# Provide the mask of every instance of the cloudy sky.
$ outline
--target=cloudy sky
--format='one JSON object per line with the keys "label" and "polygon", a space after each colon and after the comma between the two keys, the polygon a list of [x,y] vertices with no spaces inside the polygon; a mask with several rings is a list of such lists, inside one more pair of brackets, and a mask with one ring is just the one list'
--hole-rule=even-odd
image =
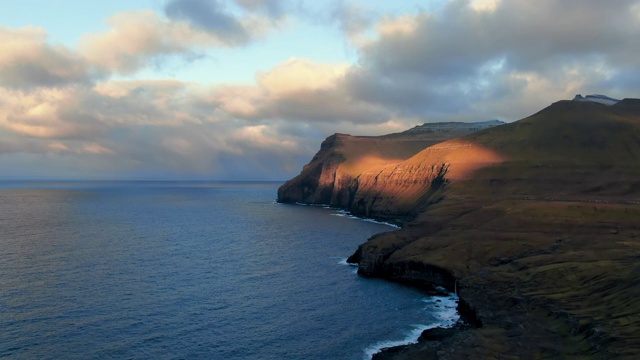
{"label": "cloudy sky", "polygon": [[397,132],[424,122],[449,121],[518,120],[560,99],[570,99],[576,94],[602,93],[616,98],[640,97],[640,1],[542,0],[141,0],[134,1],[26,0],[2,3],[0,14],[0,178],[208,179],[281,180],[295,175],[317,150],[322,139],[335,132],[369,135]]}

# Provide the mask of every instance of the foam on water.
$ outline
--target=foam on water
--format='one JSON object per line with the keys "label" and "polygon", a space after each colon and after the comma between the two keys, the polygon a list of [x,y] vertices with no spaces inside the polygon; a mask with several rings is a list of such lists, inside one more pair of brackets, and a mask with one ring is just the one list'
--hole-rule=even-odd
{"label": "foam on water", "polygon": [[[432,313],[436,319],[432,323],[426,324],[414,324],[412,329],[408,332],[405,338],[398,340],[388,340],[379,342],[367,347],[364,351],[364,359],[369,360],[377,353],[386,348],[417,343],[418,339],[423,331],[437,327],[448,328],[454,326],[458,321],[460,317],[457,311],[458,297],[456,293],[448,293],[447,290],[441,287],[436,287],[437,290],[448,295],[426,297],[421,300],[425,303],[424,311]],[[390,226],[399,229],[400,227],[394,224],[371,219],[358,217],[343,209],[335,209],[330,215]],[[355,268],[354,273],[357,274],[357,264],[352,264],[347,262],[347,258],[340,258],[339,265],[354,266]]]}
{"label": "foam on water", "polygon": [[328,204],[315,204],[305,203],[295,202],[295,205],[304,206],[317,207],[326,208],[330,208],[332,207]]}
{"label": "foam on water", "polygon": [[[376,220],[369,218],[359,217],[352,214],[348,211],[343,209],[331,207],[329,204],[314,204],[295,202],[295,205],[312,207],[316,207],[326,209],[330,209],[334,211],[330,215],[341,217],[344,217],[372,223],[384,225],[392,227],[397,229],[401,228],[401,227],[392,223],[381,221]],[[274,203],[279,204],[278,202],[274,200]]]}
{"label": "foam on water", "polygon": [[344,257],[343,258],[339,258],[338,265],[348,266],[354,269],[353,270],[352,273],[355,274],[357,274],[358,270],[358,264],[350,263],[346,262],[348,258]]}
{"label": "foam on water", "polygon": [[330,215],[342,217],[346,217],[352,219],[360,220],[361,221],[384,225],[398,229],[401,227],[394,224],[388,222],[380,221],[368,218],[364,218],[353,215],[348,211],[340,209],[335,209],[335,211]]}
{"label": "foam on water", "polygon": [[344,257],[340,257],[338,263],[338,264],[352,267],[356,267],[357,269],[358,265],[357,264],[349,263],[347,262],[348,258]]}
{"label": "foam on water", "polygon": [[[364,359],[369,360],[377,353],[386,348],[417,343],[419,338],[423,331],[430,329],[439,327],[444,328],[449,328],[455,325],[459,320],[459,314],[457,311],[458,295],[451,293],[445,296],[436,296],[426,297],[422,300],[425,304],[424,311],[432,312],[436,320],[428,324],[416,324],[407,334],[405,338],[398,340],[388,340],[376,343],[368,347],[364,351]],[[442,287],[438,290],[444,290]]]}

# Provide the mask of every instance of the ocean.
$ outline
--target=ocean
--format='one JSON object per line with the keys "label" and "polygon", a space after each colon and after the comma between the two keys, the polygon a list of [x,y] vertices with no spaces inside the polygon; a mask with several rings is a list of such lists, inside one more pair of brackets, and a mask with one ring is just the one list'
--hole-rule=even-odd
{"label": "ocean", "polygon": [[367,359],[380,348],[415,340],[424,328],[456,322],[456,295],[434,296],[404,285],[357,276],[355,267],[346,264],[345,259],[372,234],[394,230],[391,226],[354,218],[342,211],[321,207],[278,204],[275,200],[278,183],[135,181],[0,181],[0,359]]}

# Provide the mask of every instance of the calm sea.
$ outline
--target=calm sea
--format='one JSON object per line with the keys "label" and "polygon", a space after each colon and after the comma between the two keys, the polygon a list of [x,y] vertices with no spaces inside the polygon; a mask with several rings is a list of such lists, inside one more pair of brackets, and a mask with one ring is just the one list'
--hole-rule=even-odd
{"label": "calm sea", "polygon": [[356,276],[355,268],[345,264],[345,259],[372,234],[394,229],[388,226],[351,218],[340,211],[318,207],[275,204],[278,183],[139,182],[12,182],[0,182],[0,358],[21,359],[366,359],[379,348],[415,338],[424,327],[455,321],[455,297],[434,297],[407,286]]}

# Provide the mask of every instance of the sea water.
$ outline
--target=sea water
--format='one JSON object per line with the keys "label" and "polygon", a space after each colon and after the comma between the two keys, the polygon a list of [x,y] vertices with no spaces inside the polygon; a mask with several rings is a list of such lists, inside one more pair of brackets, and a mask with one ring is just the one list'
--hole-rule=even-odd
{"label": "sea water", "polygon": [[87,359],[91,358],[168,359],[366,359],[381,348],[414,340],[425,327],[449,325],[457,319],[454,296],[433,297],[416,289],[381,280],[360,277],[345,261],[358,245],[374,234],[395,229],[387,225],[356,220],[335,209],[278,204],[274,200],[278,183],[154,182],[0,182],[0,359]]}

